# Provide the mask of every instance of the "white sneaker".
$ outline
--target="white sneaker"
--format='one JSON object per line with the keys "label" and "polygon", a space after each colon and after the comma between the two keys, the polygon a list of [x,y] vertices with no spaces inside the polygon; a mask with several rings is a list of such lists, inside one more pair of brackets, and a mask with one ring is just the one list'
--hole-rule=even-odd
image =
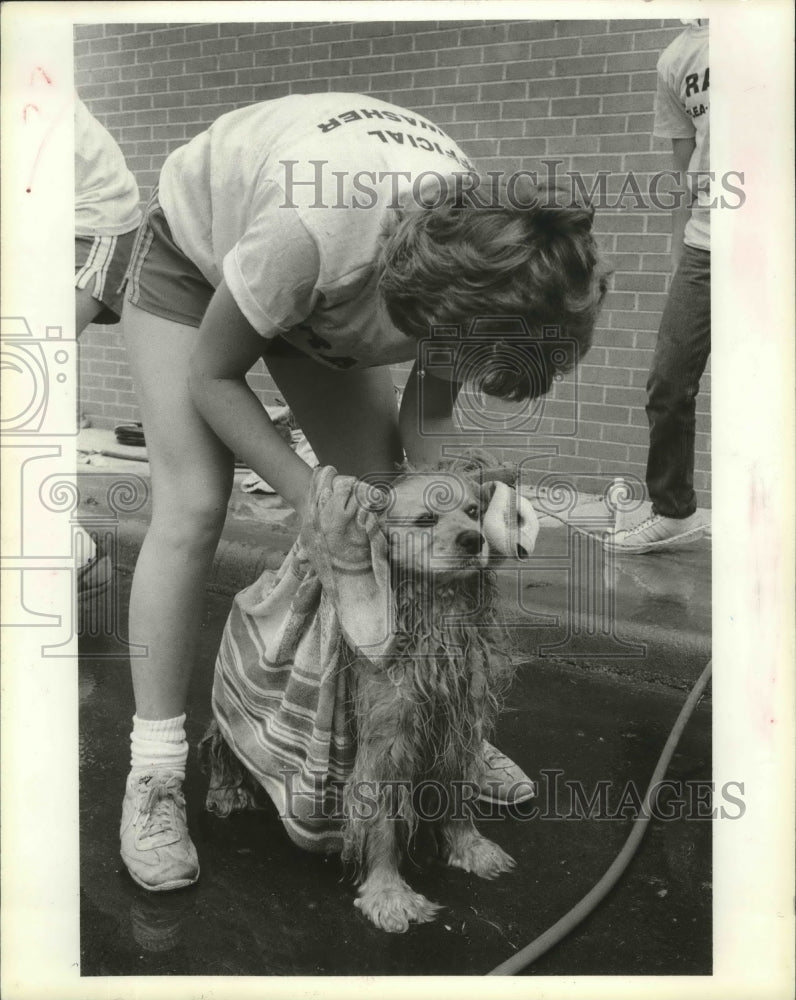
{"label": "white sneaker", "polygon": [[151,891],[166,891],[182,888],[196,882],[199,876],[199,864],[196,850],[188,834],[185,803],[180,775],[172,771],[158,770],[128,777],[122,811],[120,853],[134,882]]}
{"label": "white sneaker", "polygon": [[686,518],[682,519],[669,518],[654,514],[634,527],[617,531],[605,539],[604,546],[618,553],[641,554],[653,551],[673,549],[689,543],[705,534],[706,524],[698,511]]}

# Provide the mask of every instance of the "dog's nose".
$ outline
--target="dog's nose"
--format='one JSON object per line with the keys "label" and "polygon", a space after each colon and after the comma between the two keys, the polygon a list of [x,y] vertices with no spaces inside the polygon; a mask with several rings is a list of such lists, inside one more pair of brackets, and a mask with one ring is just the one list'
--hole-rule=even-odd
{"label": "dog's nose", "polygon": [[457,537],[456,541],[458,546],[464,551],[470,554],[477,554],[481,552],[485,542],[484,538],[478,531],[472,530],[468,530],[460,533]]}

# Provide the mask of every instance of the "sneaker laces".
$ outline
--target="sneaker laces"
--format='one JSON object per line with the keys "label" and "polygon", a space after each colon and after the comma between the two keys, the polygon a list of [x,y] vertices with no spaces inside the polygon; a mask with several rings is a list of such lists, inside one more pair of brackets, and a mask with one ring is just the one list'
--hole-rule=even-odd
{"label": "sneaker laces", "polygon": [[175,829],[173,805],[184,806],[184,796],[179,786],[179,780],[173,776],[167,779],[155,779],[147,786],[146,796],[138,811],[139,816],[144,820],[144,824],[148,834],[159,834],[165,832],[180,832]]}

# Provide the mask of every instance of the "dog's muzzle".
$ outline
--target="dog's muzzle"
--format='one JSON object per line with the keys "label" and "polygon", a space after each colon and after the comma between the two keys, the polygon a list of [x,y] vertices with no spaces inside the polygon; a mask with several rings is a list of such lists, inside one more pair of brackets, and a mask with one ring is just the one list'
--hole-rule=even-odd
{"label": "dog's muzzle", "polygon": [[463,551],[471,555],[477,555],[481,553],[485,543],[485,539],[478,531],[472,530],[467,530],[462,532],[457,536],[456,541],[457,546]]}

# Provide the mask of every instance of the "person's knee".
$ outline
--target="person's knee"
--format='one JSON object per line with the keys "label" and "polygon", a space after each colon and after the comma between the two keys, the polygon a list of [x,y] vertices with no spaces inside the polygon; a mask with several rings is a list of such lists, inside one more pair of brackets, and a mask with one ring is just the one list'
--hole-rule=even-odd
{"label": "person's knee", "polygon": [[209,548],[214,549],[218,542],[226,518],[228,494],[222,490],[214,493],[198,491],[168,499],[155,497],[150,531],[154,532],[162,544],[174,549],[201,552]]}
{"label": "person's knee", "polygon": [[663,406],[676,408],[682,406],[689,406],[693,404],[698,392],[698,385],[687,381],[663,377],[653,373],[647,383],[647,407]]}

